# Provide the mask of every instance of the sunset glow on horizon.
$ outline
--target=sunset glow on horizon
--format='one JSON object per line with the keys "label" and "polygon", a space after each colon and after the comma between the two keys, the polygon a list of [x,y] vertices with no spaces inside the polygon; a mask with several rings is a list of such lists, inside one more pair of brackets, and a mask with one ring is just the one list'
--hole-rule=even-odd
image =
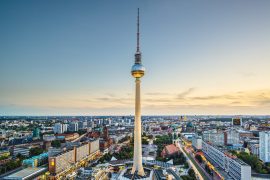
{"label": "sunset glow on horizon", "polygon": [[142,82],[142,115],[149,115],[251,115],[268,115],[270,111],[270,20],[270,1],[251,1],[228,1],[224,2],[210,1],[205,2],[175,1],[168,2],[160,1],[153,3],[142,1],[121,1],[117,3],[100,1],[59,1],[55,2],[19,1],[0,1],[0,8],[0,115],[129,115],[134,114],[134,80],[130,74],[130,68],[133,64],[136,47],[136,9],[140,6],[141,16],[141,42],[142,62],[146,69]]}

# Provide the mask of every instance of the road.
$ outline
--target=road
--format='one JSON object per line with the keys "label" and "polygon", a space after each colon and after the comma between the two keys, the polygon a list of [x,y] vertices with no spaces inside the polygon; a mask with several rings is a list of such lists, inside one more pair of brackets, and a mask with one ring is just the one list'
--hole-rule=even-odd
{"label": "road", "polygon": [[11,174],[21,170],[25,167],[21,166],[17,168],[7,172],[1,175],[0,174],[0,179],[1,179]]}
{"label": "road", "polygon": [[201,175],[197,168],[190,159],[185,152],[182,147],[182,145],[179,141],[179,143],[177,143],[177,145],[182,153],[183,153],[186,158],[188,163],[192,168],[197,176],[200,180],[204,180],[203,176]]}
{"label": "road", "polygon": [[83,134],[77,138],[71,141],[71,142],[75,142],[79,141],[84,137],[86,137],[84,136],[88,133],[85,133]]}

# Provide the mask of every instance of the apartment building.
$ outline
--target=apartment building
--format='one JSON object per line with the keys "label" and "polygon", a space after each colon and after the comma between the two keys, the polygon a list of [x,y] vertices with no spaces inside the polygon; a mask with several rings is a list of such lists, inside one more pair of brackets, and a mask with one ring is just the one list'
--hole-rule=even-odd
{"label": "apartment building", "polygon": [[202,144],[202,150],[204,153],[207,159],[215,165],[219,166],[221,168],[227,172],[229,176],[235,180],[251,180],[251,167],[247,164],[240,160],[235,157],[231,156],[215,146],[212,146],[212,145],[208,143],[203,141]]}
{"label": "apartment building", "polygon": [[264,162],[270,162],[270,132],[268,131],[264,131],[259,133],[259,158]]}

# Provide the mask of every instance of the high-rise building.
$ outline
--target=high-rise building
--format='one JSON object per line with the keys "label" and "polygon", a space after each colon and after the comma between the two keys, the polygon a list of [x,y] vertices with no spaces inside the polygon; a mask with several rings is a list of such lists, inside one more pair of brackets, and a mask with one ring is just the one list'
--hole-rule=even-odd
{"label": "high-rise building", "polygon": [[231,144],[229,145],[238,144],[239,144],[240,138],[239,132],[237,130],[233,129],[230,129],[226,131],[225,134],[225,145]]}
{"label": "high-rise building", "polygon": [[259,133],[259,155],[260,159],[264,162],[270,162],[270,132],[264,132],[264,131]]}
{"label": "high-rise building", "polygon": [[85,129],[87,126],[87,121],[79,121],[78,124],[78,128],[81,129]]}
{"label": "high-rise building", "polygon": [[54,125],[54,129],[53,129],[55,134],[59,134],[63,133],[63,127],[61,123],[57,123]]}
{"label": "high-rise building", "polygon": [[136,88],[135,99],[135,112],[134,133],[134,150],[133,165],[131,173],[133,174],[137,173],[140,177],[145,175],[144,169],[142,163],[142,149],[141,134],[142,136],[141,127],[141,111],[140,92],[140,88],[141,80],[140,80],[144,75],[145,69],[141,62],[141,54],[139,44],[139,10],[138,8],[137,25],[137,50],[135,54],[135,63],[132,67],[131,72],[132,75],[135,79]]}
{"label": "high-rise building", "polygon": [[68,124],[57,123],[54,125],[54,129],[53,129],[55,134],[61,134],[67,131],[68,127]]}
{"label": "high-rise building", "polygon": [[78,131],[78,123],[76,122],[71,122],[68,127],[68,129],[70,132],[74,132]]}
{"label": "high-rise building", "polygon": [[202,135],[203,140],[207,142],[209,142],[214,145],[221,146],[225,145],[224,144],[224,132],[222,131],[217,131],[215,128],[214,130],[204,131]]}
{"label": "high-rise building", "polygon": [[239,127],[242,126],[242,118],[238,117],[234,117],[233,119],[232,117],[232,125],[237,127],[238,125]]}
{"label": "high-rise building", "polygon": [[62,125],[63,127],[63,133],[68,131],[68,124],[64,124]]}
{"label": "high-rise building", "polygon": [[40,139],[40,129],[39,128],[35,128],[33,131],[33,139]]}

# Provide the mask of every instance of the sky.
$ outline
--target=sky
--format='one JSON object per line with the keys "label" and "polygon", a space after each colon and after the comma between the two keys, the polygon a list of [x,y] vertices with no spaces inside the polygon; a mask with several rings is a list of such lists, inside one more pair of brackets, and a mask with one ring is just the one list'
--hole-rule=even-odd
{"label": "sky", "polygon": [[0,5],[0,115],[134,115],[135,82],[130,73],[131,67],[134,62],[134,54],[136,50],[136,10],[140,7],[140,20],[142,63],[147,69],[141,85],[142,115],[244,115],[270,115],[270,105],[270,0],[238,0],[218,1],[214,0],[198,1],[163,0],[149,1],[141,0],[133,1],[119,0],[115,1],[95,0],[91,1],[83,0],[74,1],[68,0],[50,1],[11,0],[1,0]]}

